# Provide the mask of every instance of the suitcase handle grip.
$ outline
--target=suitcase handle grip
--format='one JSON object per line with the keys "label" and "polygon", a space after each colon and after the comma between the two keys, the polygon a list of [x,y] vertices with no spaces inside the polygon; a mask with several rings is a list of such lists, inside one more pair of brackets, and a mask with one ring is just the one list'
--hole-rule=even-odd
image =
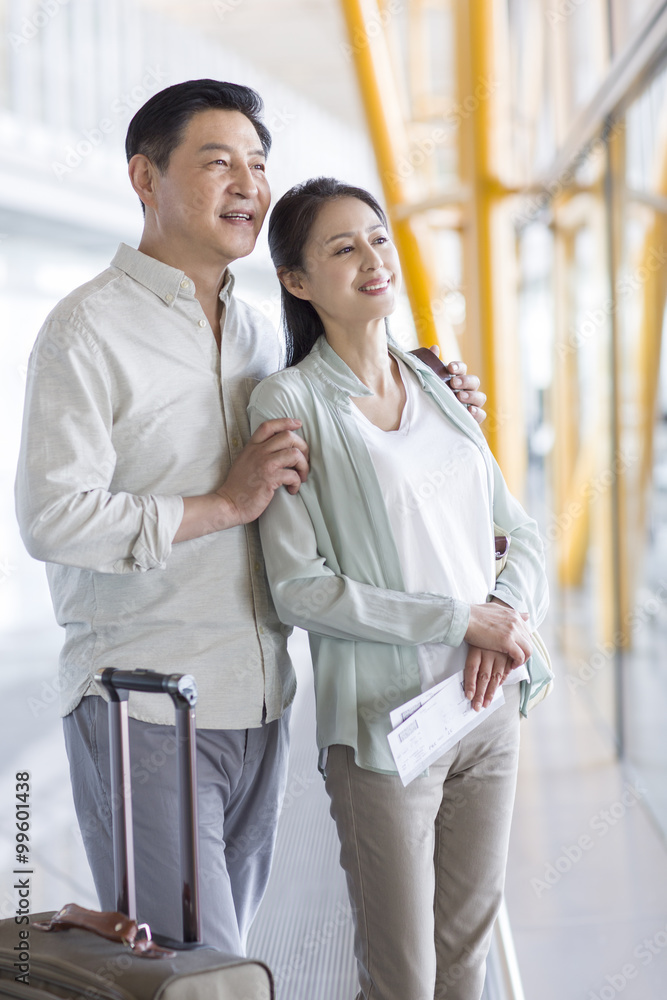
{"label": "suitcase handle grip", "polygon": [[125,670],[106,668],[95,676],[95,680],[103,685],[113,701],[126,700],[127,694],[124,698],[122,692],[137,691],[148,693],[168,693],[178,709],[184,700],[190,708],[196,705],[198,694],[195,679],[189,674],[161,674],[149,669]]}

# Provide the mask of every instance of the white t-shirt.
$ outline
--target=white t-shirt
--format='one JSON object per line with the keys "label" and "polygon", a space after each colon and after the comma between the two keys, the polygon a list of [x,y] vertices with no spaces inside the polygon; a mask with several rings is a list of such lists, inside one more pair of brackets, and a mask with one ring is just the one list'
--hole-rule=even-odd
{"label": "white t-shirt", "polygon": [[[495,567],[493,528],[491,521],[486,467],[478,447],[450,422],[427,392],[422,390],[414,373],[399,360],[399,366],[407,397],[399,428],[393,431],[383,431],[375,425],[354,405],[353,411],[371,456],[387,508],[400,560],[406,591],[414,593],[428,592],[453,597],[471,604],[483,604],[494,587]],[[466,642],[456,648],[439,643],[418,646],[418,657],[422,691],[463,669],[468,648]]]}

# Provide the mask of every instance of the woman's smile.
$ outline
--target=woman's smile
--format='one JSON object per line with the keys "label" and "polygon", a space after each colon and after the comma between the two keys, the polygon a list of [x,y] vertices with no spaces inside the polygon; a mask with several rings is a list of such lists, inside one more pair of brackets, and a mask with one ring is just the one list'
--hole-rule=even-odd
{"label": "woman's smile", "polygon": [[376,295],[385,293],[389,289],[391,282],[391,276],[383,280],[378,280],[376,279],[372,282],[368,282],[360,287],[358,290],[363,293],[366,294]]}

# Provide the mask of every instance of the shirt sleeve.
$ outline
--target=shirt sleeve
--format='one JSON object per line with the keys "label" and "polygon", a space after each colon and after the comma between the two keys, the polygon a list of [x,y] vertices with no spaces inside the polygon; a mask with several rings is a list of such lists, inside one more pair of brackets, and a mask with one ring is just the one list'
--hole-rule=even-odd
{"label": "shirt sleeve", "polygon": [[[278,615],[284,623],[300,627],[317,634],[354,641],[368,641],[404,645],[441,642],[453,646],[461,645],[468,627],[469,605],[454,598],[430,593],[408,593],[369,585],[334,571],[318,551],[316,534],[312,519],[301,494],[291,495],[285,487],[280,487],[259,521],[262,546],[271,591]],[[252,432],[269,417],[251,405],[250,414]]]}
{"label": "shirt sleeve", "polygon": [[110,490],[117,459],[112,442],[113,410],[110,382],[103,357],[86,330],[72,319],[46,321],[29,361],[20,454],[15,489],[18,521],[27,550],[35,559],[106,573],[121,573],[164,568],[171,551],[172,540],[183,517],[183,499],[179,496],[138,495]]}
{"label": "shirt sleeve", "polygon": [[520,504],[510,493],[495,459],[491,456],[494,478],[494,521],[511,539],[506,566],[497,578],[495,586],[489,597],[495,596],[519,612],[527,612],[529,616],[529,625],[532,631],[538,628],[546,616],[549,599],[543,544],[535,521],[527,515]]}

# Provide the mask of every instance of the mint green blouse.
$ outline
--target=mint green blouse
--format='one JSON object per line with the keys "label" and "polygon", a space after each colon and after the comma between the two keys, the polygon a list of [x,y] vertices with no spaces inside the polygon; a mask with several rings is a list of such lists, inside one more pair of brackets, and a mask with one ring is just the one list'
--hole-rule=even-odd
{"label": "mint green blouse", "polygon": [[[396,774],[387,739],[390,710],[421,692],[416,647],[423,643],[461,644],[468,626],[469,605],[444,594],[405,592],[399,559],[385,504],[371,459],[352,412],[350,398],[372,394],[321,336],[308,356],[297,365],[267,377],[253,390],[248,410],[252,432],[266,419],[298,416],[310,453],[310,474],[294,497],[281,487],[260,519],[260,533],[270,588],[280,620],[308,630],[314,667],[318,745],[321,749],[337,743],[353,746],[358,766]],[[531,631],[538,627],[545,615],[549,598],[542,547],[536,525],[510,493],[479,426],[430,368],[389,342],[389,350],[416,372],[422,390],[430,393],[444,415],[479,446],[488,473],[489,518],[512,538],[508,560],[492,593],[517,610],[528,612]]]}

